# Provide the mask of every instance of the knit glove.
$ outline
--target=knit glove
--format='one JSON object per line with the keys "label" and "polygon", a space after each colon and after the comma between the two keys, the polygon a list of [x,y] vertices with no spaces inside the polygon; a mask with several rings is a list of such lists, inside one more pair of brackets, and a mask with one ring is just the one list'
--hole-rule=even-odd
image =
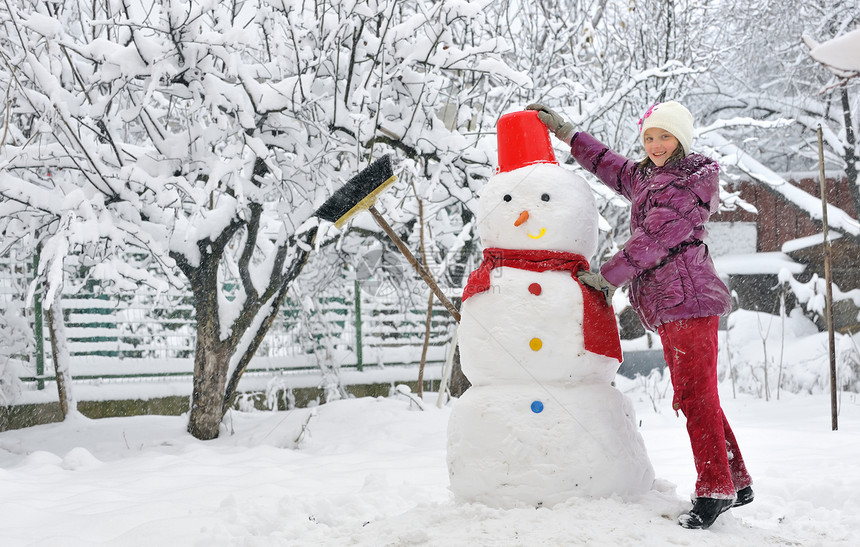
{"label": "knit glove", "polygon": [[574,126],[570,123],[565,121],[563,117],[551,109],[539,103],[532,103],[525,108],[528,110],[537,110],[539,118],[555,136],[564,142],[569,145],[575,132]]}
{"label": "knit glove", "polygon": [[578,280],[585,285],[598,290],[602,292],[608,306],[612,307],[612,298],[617,288],[608,282],[600,272],[594,272],[582,270],[577,273]]}

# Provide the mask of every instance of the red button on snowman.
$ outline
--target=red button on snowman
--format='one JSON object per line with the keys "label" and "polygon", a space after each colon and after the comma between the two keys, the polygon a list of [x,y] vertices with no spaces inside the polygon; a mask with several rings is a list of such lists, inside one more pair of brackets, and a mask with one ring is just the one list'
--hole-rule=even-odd
{"label": "red button on snowman", "polygon": [[451,488],[457,500],[501,507],[554,505],[575,496],[598,497],[644,493],[651,488],[655,475],[638,431],[631,401],[611,385],[622,358],[614,314],[600,292],[580,285],[575,272],[586,268],[597,247],[598,215],[595,200],[585,180],[557,164],[548,132],[533,110],[504,115],[497,124],[499,169],[478,194],[477,227],[484,249],[482,264],[470,276],[464,292],[458,333],[462,370],[473,385],[454,403],[448,427],[448,464]]}

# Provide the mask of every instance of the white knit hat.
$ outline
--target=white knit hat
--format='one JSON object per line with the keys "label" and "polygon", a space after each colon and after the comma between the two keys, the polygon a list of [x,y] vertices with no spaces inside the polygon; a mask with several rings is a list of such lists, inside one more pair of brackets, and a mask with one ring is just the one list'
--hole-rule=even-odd
{"label": "white knit hat", "polygon": [[640,135],[643,139],[644,145],[644,132],[648,129],[654,127],[664,129],[677,138],[683,149],[685,154],[689,154],[693,135],[693,117],[689,110],[675,100],[663,103],[654,103],[639,121],[640,129]]}

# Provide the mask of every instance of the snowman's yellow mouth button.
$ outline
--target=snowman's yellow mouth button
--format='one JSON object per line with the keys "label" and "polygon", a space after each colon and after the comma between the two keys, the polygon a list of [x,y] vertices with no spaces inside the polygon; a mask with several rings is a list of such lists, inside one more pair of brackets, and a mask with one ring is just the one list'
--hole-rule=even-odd
{"label": "snowman's yellow mouth button", "polygon": [[538,239],[544,236],[546,232],[546,228],[542,227],[538,235],[535,235],[527,234],[530,238],[534,239]]}

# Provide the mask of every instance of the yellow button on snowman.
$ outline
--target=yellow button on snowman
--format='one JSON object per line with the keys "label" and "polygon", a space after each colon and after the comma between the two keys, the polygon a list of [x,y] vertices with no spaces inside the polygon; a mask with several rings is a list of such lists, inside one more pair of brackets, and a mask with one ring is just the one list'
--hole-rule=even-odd
{"label": "yellow button on snowman", "polygon": [[597,247],[598,215],[593,195],[585,180],[557,164],[548,132],[533,110],[502,115],[497,128],[499,169],[478,194],[477,230],[484,248],[482,264],[471,275],[464,291],[459,336],[462,370],[473,385],[454,403],[448,427],[448,464],[451,488],[457,500],[501,507],[554,505],[575,496],[597,497],[643,493],[652,487],[654,476],[629,400],[611,385],[622,357],[614,315],[600,292],[581,286],[575,272],[586,268]]}

